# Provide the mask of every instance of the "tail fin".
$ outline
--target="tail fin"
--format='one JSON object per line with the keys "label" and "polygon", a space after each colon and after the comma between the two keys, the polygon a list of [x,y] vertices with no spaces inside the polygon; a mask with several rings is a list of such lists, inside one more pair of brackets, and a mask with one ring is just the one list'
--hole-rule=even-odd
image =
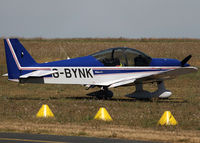
{"label": "tail fin", "polygon": [[25,67],[30,66],[36,64],[35,60],[31,57],[31,56],[19,41],[18,39],[4,39],[5,49],[6,54],[6,58],[8,74],[8,78],[11,79],[18,79],[20,75],[21,71]]}

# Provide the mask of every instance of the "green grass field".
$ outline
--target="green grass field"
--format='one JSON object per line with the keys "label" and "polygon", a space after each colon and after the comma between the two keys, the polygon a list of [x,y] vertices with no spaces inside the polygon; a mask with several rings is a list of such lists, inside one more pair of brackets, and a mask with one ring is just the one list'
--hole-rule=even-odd
{"label": "green grass field", "polygon": [[[123,96],[134,91],[135,87],[123,87],[112,89],[115,95],[112,100],[96,100],[85,95],[97,89],[97,88],[86,91],[82,85],[58,85],[22,84],[15,83],[8,81],[6,77],[0,77],[0,131],[15,131],[35,133],[44,133],[68,135],[76,135],[95,136],[112,137],[134,139],[147,139],[148,134],[156,132],[159,136],[154,138],[152,135],[152,140],[159,140],[179,142],[193,142],[200,141],[200,91],[200,72],[186,75],[165,82],[167,89],[171,90],[174,95],[170,96],[184,102],[177,102],[173,100],[169,102],[149,101],[137,101]],[[114,47],[121,47],[121,46],[133,48],[140,50],[152,57],[158,57],[175,58],[181,60],[190,54],[193,56],[189,63],[199,68],[200,66],[200,40],[196,39],[110,39],[39,39],[19,39],[37,62],[45,62],[66,59],[68,55],[71,58],[88,55],[101,50]],[[170,110],[179,124],[174,127],[163,127],[157,126],[157,122],[165,110]],[[42,104],[48,104],[56,117],[52,119],[39,119],[35,116]],[[94,121],[93,118],[100,107],[105,107],[113,118],[113,122]],[[3,40],[1,38],[0,43],[0,75],[7,73]],[[152,90],[156,89],[156,84],[144,85],[147,90]],[[163,134],[177,136],[177,138],[162,138]],[[138,130],[138,133],[144,134],[144,136],[139,135],[135,136],[131,134],[134,130]],[[67,132],[65,127],[68,128]],[[127,132],[124,136],[124,132]]]}

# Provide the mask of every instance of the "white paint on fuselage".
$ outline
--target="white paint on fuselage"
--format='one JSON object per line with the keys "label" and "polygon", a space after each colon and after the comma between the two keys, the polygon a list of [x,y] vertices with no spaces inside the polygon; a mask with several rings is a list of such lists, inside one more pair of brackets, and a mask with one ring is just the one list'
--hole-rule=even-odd
{"label": "white paint on fuselage", "polygon": [[[146,71],[136,72],[120,73],[116,73],[104,74],[103,71],[106,70],[120,70],[124,71],[131,70],[137,70],[164,69],[174,69],[179,67],[48,67],[52,70],[58,71],[58,72],[53,74],[52,77],[45,77],[44,79],[44,83],[49,84],[82,84],[101,85],[109,85],[114,82],[118,82],[117,81],[129,78],[131,78],[135,79],[162,72],[164,71]],[[95,70],[99,70],[97,71],[94,73]]]}

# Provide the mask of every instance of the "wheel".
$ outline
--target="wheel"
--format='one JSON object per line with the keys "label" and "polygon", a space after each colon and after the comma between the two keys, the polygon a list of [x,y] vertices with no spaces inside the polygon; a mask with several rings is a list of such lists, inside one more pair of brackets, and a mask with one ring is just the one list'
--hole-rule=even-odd
{"label": "wheel", "polygon": [[112,98],[113,96],[113,92],[109,90],[105,90],[107,91],[104,91],[104,99],[108,99],[108,100]]}
{"label": "wheel", "polygon": [[101,90],[97,92],[96,93],[96,98],[99,99],[103,99],[108,100],[112,98],[113,94],[113,92],[109,90]]}

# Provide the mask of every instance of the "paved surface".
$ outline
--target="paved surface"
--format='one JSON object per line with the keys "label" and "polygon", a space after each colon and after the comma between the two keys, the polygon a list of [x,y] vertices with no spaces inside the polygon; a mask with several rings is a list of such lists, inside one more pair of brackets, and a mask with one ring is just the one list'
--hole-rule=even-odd
{"label": "paved surface", "polygon": [[128,140],[114,139],[101,138],[87,137],[67,136],[63,136],[49,135],[42,135],[30,134],[12,133],[0,133],[0,143],[152,143],[154,142],[138,141],[132,141]]}

